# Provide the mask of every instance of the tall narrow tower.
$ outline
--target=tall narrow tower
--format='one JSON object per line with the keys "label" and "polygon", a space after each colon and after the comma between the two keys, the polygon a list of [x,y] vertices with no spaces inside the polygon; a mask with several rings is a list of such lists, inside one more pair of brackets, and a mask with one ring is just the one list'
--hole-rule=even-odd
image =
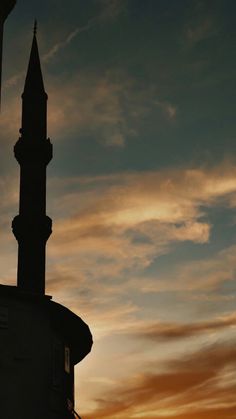
{"label": "tall narrow tower", "polygon": [[38,50],[35,28],[23,96],[21,135],[14,148],[15,156],[20,166],[20,195],[19,214],[14,219],[12,225],[14,234],[18,242],[18,272],[17,287],[0,285],[0,418],[13,419],[19,418],[30,419],[74,419],[74,366],[90,352],[92,344],[92,337],[89,329],[82,319],[65,307],[52,301],[50,296],[45,295],[45,245],[51,233],[51,220],[46,214],[46,167],[52,157],[52,146],[47,136],[47,94],[45,93]]}
{"label": "tall narrow tower", "polygon": [[33,40],[27,74],[24,89],[22,96],[23,103],[22,112],[22,121],[21,136],[14,148],[15,156],[20,166],[20,194],[19,215],[13,219],[13,231],[18,242],[18,273],[17,277],[18,287],[27,291],[44,294],[45,290],[45,250],[46,242],[51,233],[51,226],[52,222],[50,218],[46,216],[46,167],[52,157],[52,146],[49,139],[47,139],[47,95],[44,88],[36,36],[36,25],[35,27]]}
{"label": "tall narrow tower", "polygon": [[1,100],[1,83],[2,63],[2,55],[3,37],[3,31],[4,23],[7,17],[16,4],[16,0],[1,0],[0,3],[0,102]]}

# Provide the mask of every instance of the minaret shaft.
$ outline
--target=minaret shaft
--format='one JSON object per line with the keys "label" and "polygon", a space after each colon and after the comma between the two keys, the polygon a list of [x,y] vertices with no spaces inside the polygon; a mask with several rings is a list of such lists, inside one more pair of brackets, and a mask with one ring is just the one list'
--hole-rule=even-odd
{"label": "minaret shaft", "polygon": [[[23,93],[22,96],[23,101],[22,106],[22,130],[24,134],[24,138],[32,142],[32,137],[35,141],[39,141],[47,137],[47,95],[43,96],[40,101],[35,95],[28,95]],[[31,122],[29,125],[29,120]]]}
{"label": "minaret shaft", "polygon": [[52,146],[49,139],[47,139],[47,95],[44,90],[43,80],[42,76],[36,37],[34,33],[32,46],[24,90],[22,97],[22,122],[21,135],[14,148],[15,157],[20,165],[20,192],[19,215],[14,218],[13,223],[13,232],[18,242],[18,264],[17,281],[18,287],[25,291],[44,294],[45,290],[45,249],[47,240],[51,233],[51,219],[46,216],[46,167],[52,157]]}
{"label": "minaret shaft", "polygon": [[18,258],[17,281],[17,286],[21,289],[26,291],[35,293],[44,294],[45,292],[45,243],[41,242],[41,243],[37,240],[33,241],[25,240],[21,240],[21,243],[19,243],[18,252]]}
{"label": "minaret shaft", "polygon": [[20,171],[20,196],[19,213],[23,216],[31,217],[36,216],[46,216],[46,167],[40,165],[36,166],[22,165]]}

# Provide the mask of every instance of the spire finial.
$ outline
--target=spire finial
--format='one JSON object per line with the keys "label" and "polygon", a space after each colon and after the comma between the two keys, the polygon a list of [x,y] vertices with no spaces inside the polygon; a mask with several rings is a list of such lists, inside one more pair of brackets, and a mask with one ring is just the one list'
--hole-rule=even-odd
{"label": "spire finial", "polygon": [[37,21],[35,18],[34,23],[34,30],[33,31],[35,37],[37,33]]}

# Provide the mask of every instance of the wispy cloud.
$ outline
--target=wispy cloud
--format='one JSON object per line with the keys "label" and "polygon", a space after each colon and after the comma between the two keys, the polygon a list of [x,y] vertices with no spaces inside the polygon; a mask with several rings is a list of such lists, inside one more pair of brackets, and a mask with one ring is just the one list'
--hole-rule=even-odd
{"label": "wispy cloud", "polygon": [[[117,69],[108,71],[102,76],[94,74],[87,74],[81,73],[66,80],[62,83],[55,78],[48,83],[47,90],[49,96],[48,119],[48,124],[50,135],[55,138],[62,139],[72,134],[83,138],[89,136],[105,146],[112,147],[123,147],[127,141],[139,135],[137,126],[144,121],[153,110],[159,114],[165,112],[167,124],[169,119],[174,119],[175,108],[169,103],[157,107],[154,100],[156,96],[156,92],[147,90],[139,86],[123,72]],[[4,107],[1,117],[1,124],[3,127],[4,137],[16,135],[20,122],[20,112],[21,104],[19,98],[9,98],[8,102]],[[15,115],[14,120],[11,115]]]}
{"label": "wispy cloud", "polygon": [[4,82],[3,90],[7,89],[16,85],[17,85],[18,82],[22,80],[26,73],[26,71],[22,71],[16,74],[15,74],[8,79]]}
{"label": "wispy cloud", "polygon": [[[126,174],[117,175],[112,182],[108,180],[108,185],[101,189],[96,181],[86,191],[85,195],[75,192],[66,200],[69,212],[69,204],[71,200],[78,209],[77,214],[72,214],[68,220],[62,220],[57,223],[56,233],[51,251],[63,252],[70,247],[83,240],[83,248],[86,253],[86,243],[92,253],[92,245],[100,255],[104,252],[108,259],[123,257],[133,265],[134,261],[143,260],[144,267],[156,255],[165,251],[168,243],[188,240],[198,243],[204,243],[208,241],[210,232],[210,225],[202,206],[221,205],[229,206],[230,197],[236,192],[235,179],[235,168],[226,165],[210,170],[198,169]],[[83,210],[80,206],[83,201]]]}
{"label": "wispy cloud", "polygon": [[[52,59],[57,54],[62,50],[70,45],[74,39],[78,37],[81,33],[88,32],[92,28],[97,25],[106,23],[111,22],[118,17],[124,8],[125,0],[97,0],[97,2],[100,6],[100,12],[95,16],[89,19],[85,25],[79,26],[75,28],[67,34],[65,38],[52,46],[49,51],[45,52],[42,56],[42,62],[46,63]],[[26,71],[22,71],[14,75],[4,82],[4,89],[14,86],[24,77]]]}
{"label": "wispy cloud", "polygon": [[203,1],[195,1],[188,5],[188,18],[185,25],[184,29],[184,33],[185,45],[191,48],[198,44],[200,42],[204,42],[218,34],[220,25],[219,24],[219,17],[208,3]]}
{"label": "wispy cloud", "polygon": [[[48,287],[52,286],[54,294],[60,292],[60,283],[65,283],[66,277],[70,278],[70,290],[67,297],[72,305],[73,293],[78,289],[91,300],[96,308],[97,298],[105,305],[107,301],[118,308],[121,300],[136,292],[143,294],[172,292],[181,293],[182,298],[197,298],[201,300],[207,297],[222,298],[219,294],[222,284],[233,281],[236,262],[236,254],[234,245],[202,260],[188,261],[175,266],[174,273],[170,268],[167,273],[149,275],[149,267],[161,255],[174,249],[177,244],[186,241],[200,244],[208,242],[210,233],[210,222],[207,218],[207,207],[222,205],[229,207],[236,190],[234,178],[236,169],[227,162],[218,167],[207,169],[190,170],[182,169],[140,173],[126,173],[109,176],[85,177],[68,179],[68,184],[63,180],[64,195],[52,210],[55,221],[53,234],[48,245],[48,251],[52,272],[49,276]],[[206,325],[196,325],[196,330],[206,327],[213,328],[213,323]],[[58,265],[58,258],[61,266],[59,274],[52,268]],[[64,268],[64,265],[73,267],[71,272]],[[66,213],[68,218],[60,217]],[[77,296],[82,305],[81,296]],[[55,188],[56,180],[52,183]]]}
{"label": "wispy cloud", "polygon": [[101,6],[101,12],[99,16],[99,20],[104,21],[108,21],[107,20],[111,21],[119,16],[125,8],[126,0],[97,0],[98,4],[99,2]]}
{"label": "wispy cloud", "polygon": [[139,135],[139,128],[148,118],[151,113],[156,113],[158,117],[162,116],[162,123],[167,124],[171,121],[175,120],[177,116],[177,106],[168,101],[161,99],[157,100],[157,94],[156,89],[141,86],[136,80],[131,78],[121,70],[116,69],[108,71],[102,76],[91,74],[81,74],[65,82],[64,85],[59,85],[54,82],[48,91],[50,96],[49,119],[49,124],[54,136],[61,136],[67,134],[71,131],[81,133],[81,135],[88,134],[106,146],[123,147],[127,141],[134,138]]}
{"label": "wispy cloud", "polygon": [[126,80],[121,76],[117,82],[111,73],[100,77],[86,76],[77,77],[71,82],[65,84],[64,87],[54,85],[50,92],[51,102],[49,110],[49,125],[54,136],[62,135],[71,131],[76,132],[80,132],[80,135],[89,134],[105,145],[112,146],[122,147],[126,140],[127,135],[133,135],[133,132],[128,123],[128,116],[124,112],[124,103],[129,101],[128,94],[125,98],[123,93],[130,90],[130,80]]}
{"label": "wispy cloud", "polygon": [[171,103],[167,101],[162,101],[158,100],[154,102],[163,112],[170,120],[174,120],[176,118],[177,112],[177,107]]}
{"label": "wispy cloud", "polygon": [[189,25],[186,29],[186,37],[190,45],[193,45],[205,39],[206,39],[214,34],[214,28],[213,21],[209,18],[205,18],[205,19],[199,22],[195,22],[195,23]]}
{"label": "wispy cloud", "polygon": [[66,39],[63,40],[54,45],[51,49],[42,56],[42,62],[46,62],[53,58],[59,51],[69,45],[73,40],[75,38],[80,34],[87,31],[94,26],[96,20],[92,19],[87,23],[87,24],[81,27],[76,28],[67,35]]}
{"label": "wispy cloud", "polygon": [[221,331],[236,326],[236,313],[230,313],[229,315],[220,317],[212,320],[194,323],[187,323],[183,324],[173,323],[158,323],[151,325],[146,325],[142,328],[137,332],[136,336],[139,338],[151,340],[156,341],[171,341],[177,339],[189,338],[195,336],[205,333]]}
{"label": "wispy cloud", "polygon": [[[217,252],[214,256],[195,261],[188,261],[182,266],[176,268],[174,275],[175,280],[174,283],[162,281],[159,284],[159,289],[166,290],[177,290],[179,291],[184,290],[190,293],[195,293],[195,299],[211,299],[211,295],[209,293],[211,291],[217,293],[212,297],[217,299],[218,292],[219,294],[223,283],[233,283],[235,278],[236,258],[235,254],[236,248],[234,245]],[[196,295],[196,291],[202,292],[202,294]],[[219,301],[223,296],[218,295]],[[230,297],[228,294],[228,298],[230,301]],[[158,289],[158,284],[156,284],[156,285]],[[208,293],[208,295],[204,294]]]}
{"label": "wispy cloud", "polygon": [[95,26],[99,24],[104,24],[117,18],[123,10],[125,1],[123,0],[98,0],[97,2],[100,6],[100,13],[97,15],[89,19],[85,25],[78,27],[71,31],[64,40],[59,42],[52,47],[48,52],[43,55],[42,60],[46,62],[53,58],[53,56],[66,47],[79,35],[84,32],[88,31]]}
{"label": "wispy cloud", "polygon": [[93,417],[110,419],[115,417],[119,419],[126,417],[145,417],[145,419],[157,418],[186,419],[190,417],[194,419],[211,419],[234,418],[236,405],[234,396],[236,385],[235,369],[236,355],[233,344],[223,344],[203,348],[205,349],[189,355],[185,354],[183,358],[174,359],[165,363],[165,370],[158,372],[154,363],[149,371],[138,373],[131,378],[127,378],[119,384],[116,389],[107,394],[102,395],[96,399],[97,407],[91,412],[84,412],[84,416],[89,419]]}

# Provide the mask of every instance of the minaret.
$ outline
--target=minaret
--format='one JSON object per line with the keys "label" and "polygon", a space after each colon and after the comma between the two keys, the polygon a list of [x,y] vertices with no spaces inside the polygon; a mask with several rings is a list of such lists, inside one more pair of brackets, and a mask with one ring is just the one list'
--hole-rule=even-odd
{"label": "minaret", "polygon": [[28,68],[22,99],[23,104],[22,109],[22,127],[20,131],[21,135],[14,148],[15,156],[20,166],[20,194],[19,215],[14,218],[12,226],[14,234],[18,242],[18,266],[17,281],[18,287],[26,291],[43,294],[45,291],[45,248],[47,240],[51,233],[51,226],[52,222],[50,218],[46,216],[46,167],[52,157],[52,146],[49,139],[47,139],[47,95],[44,88],[36,36],[36,22],[35,24],[34,33]]}
{"label": "minaret", "polygon": [[19,214],[13,219],[13,230],[18,242],[18,272],[17,286],[0,285],[0,419],[74,419],[79,416],[74,412],[74,366],[78,363],[90,352],[92,345],[92,337],[89,328],[81,318],[67,308],[53,301],[51,296],[45,295],[45,248],[47,240],[51,233],[51,220],[46,214],[46,167],[52,157],[52,146],[47,136],[47,94],[45,93],[38,51],[35,26],[32,46],[23,95],[21,135],[14,148],[15,156],[20,165],[20,197]]}
{"label": "minaret", "polygon": [[2,54],[3,36],[3,31],[4,23],[7,17],[16,4],[16,0],[0,0],[0,103],[1,101],[1,83],[2,63]]}

